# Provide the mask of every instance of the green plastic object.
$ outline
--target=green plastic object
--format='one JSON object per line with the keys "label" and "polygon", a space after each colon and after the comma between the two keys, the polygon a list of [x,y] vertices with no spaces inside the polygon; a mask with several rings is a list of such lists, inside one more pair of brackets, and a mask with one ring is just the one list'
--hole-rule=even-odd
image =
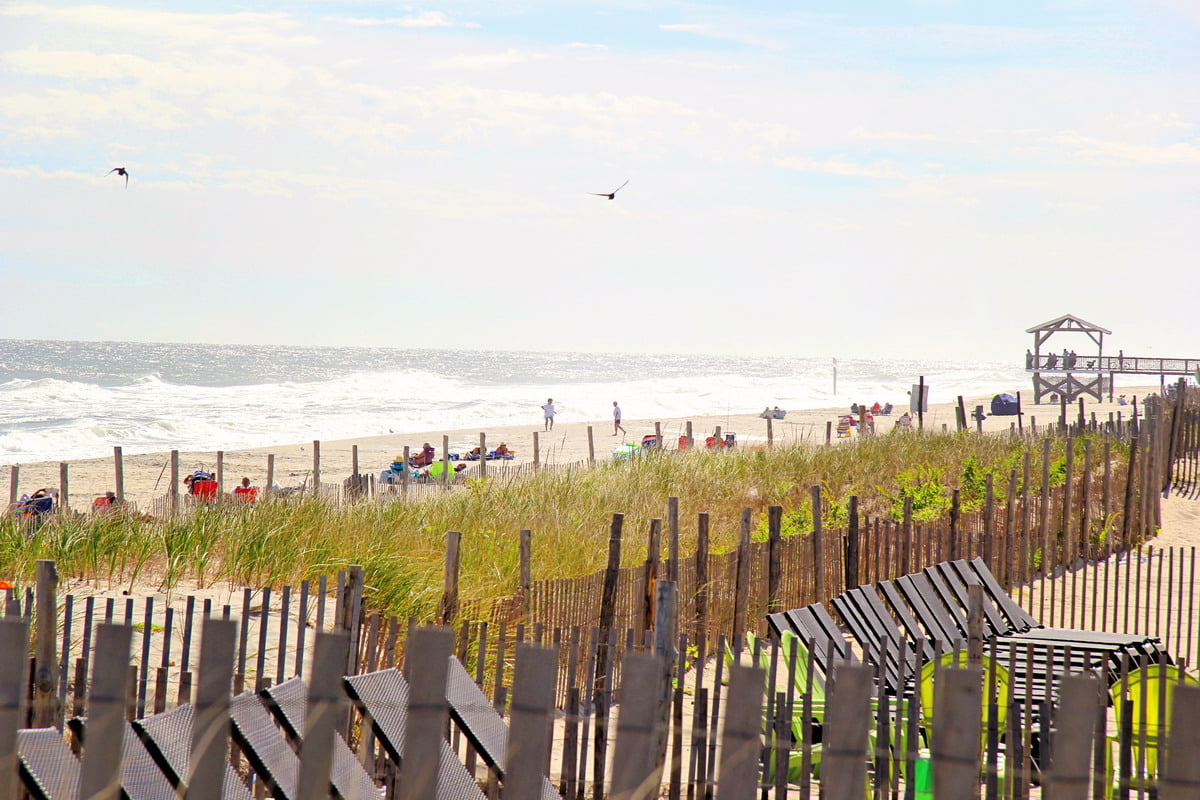
{"label": "green plastic object", "polygon": [[[1116,733],[1109,734],[1109,758],[1105,761],[1110,797],[1116,789],[1114,755],[1118,750],[1126,699],[1130,701],[1132,738],[1131,787],[1136,790],[1139,784],[1152,786],[1158,775],[1160,746],[1168,737],[1171,724],[1171,710],[1175,687],[1181,684],[1198,685],[1197,678],[1176,665],[1156,663],[1131,671],[1126,678],[1119,680],[1110,687]],[[1137,774],[1140,766],[1142,770],[1141,776]]]}
{"label": "green plastic object", "polygon": [[[1009,672],[1003,665],[983,654],[980,664],[983,675],[982,710],[983,714],[981,730],[982,746],[986,749],[988,725],[991,719],[990,714],[994,702],[996,728],[1002,737],[1006,729],[1007,715],[1012,699],[1012,690]],[[931,738],[934,712],[935,690],[934,674],[938,667],[964,667],[968,665],[968,653],[962,649],[943,654],[937,662],[926,662],[921,669],[919,679],[919,688],[922,718],[927,740]],[[988,684],[990,671],[994,668],[996,685],[994,695],[990,692]]]}

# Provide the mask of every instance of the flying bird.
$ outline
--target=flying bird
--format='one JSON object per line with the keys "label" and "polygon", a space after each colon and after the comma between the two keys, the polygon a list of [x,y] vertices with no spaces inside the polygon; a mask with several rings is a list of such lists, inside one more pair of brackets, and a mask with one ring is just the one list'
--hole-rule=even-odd
{"label": "flying bird", "polygon": [[612,192],[610,193],[588,193],[595,196],[601,196],[606,197],[611,200],[615,199],[616,194],[622,188],[629,183],[628,178],[624,183]]}
{"label": "flying bird", "polygon": [[111,170],[108,174],[110,175],[115,172],[120,176],[124,176],[126,189],[128,185],[129,175],[125,167],[118,167]]}

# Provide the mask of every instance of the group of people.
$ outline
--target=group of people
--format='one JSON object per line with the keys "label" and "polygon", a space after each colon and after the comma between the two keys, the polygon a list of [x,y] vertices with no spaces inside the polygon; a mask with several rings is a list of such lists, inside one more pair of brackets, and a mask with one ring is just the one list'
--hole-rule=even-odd
{"label": "group of people", "polygon": [[[197,469],[183,479],[184,488],[187,495],[195,497],[198,501],[208,503],[215,503],[217,498],[219,486],[215,475],[204,469]],[[230,493],[234,500],[243,503],[253,503],[257,500],[258,488],[253,486],[249,477],[243,477],[240,482]]]}
{"label": "group of people", "polygon": [[[1047,369],[1053,369],[1061,365],[1061,369],[1072,370],[1077,366],[1078,356],[1075,351],[1064,348],[1061,355],[1052,352],[1044,356],[1037,356],[1027,349],[1026,354],[1026,369],[1040,368]],[[1086,366],[1089,370],[1095,366],[1096,360],[1088,360]],[[1123,350],[1120,357],[1122,369],[1124,366]]]}
{"label": "group of people", "polygon": [[[544,431],[549,431],[553,429],[556,412],[554,400],[551,396],[544,405],[540,406],[544,414]],[[613,415],[613,423],[614,427],[612,436],[626,433],[625,429],[622,425],[622,411],[617,400],[612,401]]]}
{"label": "group of people", "polygon": [[880,416],[890,416],[894,407],[890,402],[882,405],[877,401],[870,407],[860,405],[856,403],[851,403],[850,410],[852,414],[866,414]]}
{"label": "group of people", "polygon": [[768,406],[758,415],[764,419],[784,419],[787,412],[776,406],[772,408]]}

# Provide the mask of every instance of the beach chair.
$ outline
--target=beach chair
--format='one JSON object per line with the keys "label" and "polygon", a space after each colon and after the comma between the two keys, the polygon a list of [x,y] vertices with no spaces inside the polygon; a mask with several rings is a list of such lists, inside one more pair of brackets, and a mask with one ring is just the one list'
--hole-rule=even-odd
{"label": "beach chair", "polygon": [[[171,710],[131,722],[131,729],[141,741],[147,753],[172,787],[179,788],[188,772],[192,736],[193,708],[189,705],[183,705]],[[225,800],[252,800],[252,796],[240,777],[234,771],[227,761],[224,766],[222,795]]]}
{"label": "beach chair", "polygon": [[[275,718],[294,749],[299,751],[302,740],[307,707],[307,686],[302,679],[296,677],[272,687],[262,690],[260,694],[268,710]],[[339,797],[366,800],[378,794],[374,782],[338,732],[334,737],[330,779]]]}
{"label": "beach chair", "polygon": [[[1018,605],[999,583],[982,558],[977,557],[969,561],[961,559],[940,565],[942,573],[947,575],[947,582],[961,587],[964,592],[967,583],[972,577],[982,584],[985,596],[1003,617],[1007,627],[1002,622],[997,624],[998,635],[1010,636],[1018,633],[1031,637],[1047,639],[1059,639],[1066,643],[1091,643],[1116,645],[1133,657],[1143,654],[1153,660],[1158,660],[1160,652],[1165,653],[1170,661],[1170,654],[1163,650],[1159,638],[1144,634],[1117,633],[1046,627]],[[952,576],[958,579],[956,584],[948,578]],[[990,606],[985,602],[985,612]]]}
{"label": "beach chair", "polygon": [[[345,677],[344,684],[348,695],[366,719],[370,719],[375,735],[392,762],[399,767],[403,757],[409,695],[408,683],[395,667],[367,674]],[[437,786],[438,800],[483,800],[484,796],[473,777],[467,770],[448,743],[443,740],[440,754]]]}
{"label": "beach chair", "polygon": [[1154,791],[1159,777],[1160,747],[1168,740],[1171,726],[1171,711],[1175,687],[1182,684],[1198,685],[1197,678],[1175,665],[1162,663],[1153,663],[1133,670],[1111,686],[1109,692],[1114,711],[1115,732],[1108,735],[1108,746],[1106,750],[1106,782],[1109,797],[1117,796],[1119,780],[1116,776],[1114,751],[1119,752],[1121,745],[1120,734],[1127,710],[1132,734],[1129,766],[1129,789],[1140,797],[1145,791]]}
{"label": "beach chair", "polygon": [[[509,731],[507,725],[456,657],[450,656],[447,677],[447,698],[452,718],[483,760],[503,782]],[[542,781],[541,800],[558,800],[561,796],[548,779]]]}
{"label": "beach chair", "polygon": [[54,728],[39,728],[35,729],[20,729],[17,733],[17,751],[21,781],[34,800],[76,800],[78,792],[80,765],[60,732]]}
{"label": "beach chair", "polygon": [[[122,790],[127,800],[177,800],[177,791],[148,750],[130,723],[126,722],[123,731],[120,777]],[[68,721],[68,726],[77,739],[86,746],[86,718],[77,717]]]}
{"label": "beach chair", "polygon": [[828,675],[835,661],[855,663],[857,659],[849,645],[845,640],[839,627],[822,604],[818,602],[801,608],[767,615],[767,621],[776,638],[781,641],[785,632],[794,633],[805,646],[811,645],[814,665],[823,674]]}
{"label": "beach chair", "polygon": [[196,502],[209,503],[216,503],[218,494],[218,483],[214,480],[195,480],[192,485],[192,495],[196,498]]}
{"label": "beach chair", "polygon": [[280,800],[295,800],[300,766],[299,758],[275,723],[258,695],[251,690],[232,697],[230,705],[233,739],[241,749],[251,767],[265,783],[271,796]]}

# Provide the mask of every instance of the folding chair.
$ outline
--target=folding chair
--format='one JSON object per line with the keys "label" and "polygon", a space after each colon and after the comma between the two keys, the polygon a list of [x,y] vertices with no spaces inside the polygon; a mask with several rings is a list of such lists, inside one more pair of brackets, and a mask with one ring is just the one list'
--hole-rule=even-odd
{"label": "folding chair", "polygon": [[[457,659],[451,655],[447,677],[447,699],[452,717],[484,761],[503,782],[509,732],[508,726]],[[541,795],[542,800],[559,800],[560,794],[548,780],[543,779]]]}
{"label": "folding chair", "polygon": [[[307,706],[307,686],[302,679],[296,677],[270,688],[262,690],[260,694],[269,712],[273,715],[294,748],[298,751],[302,742]],[[359,762],[339,732],[334,739],[331,769],[331,781],[340,797],[366,800],[378,794],[374,781]]]}
{"label": "folding chair", "polygon": [[[132,730],[140,740],[146,751],[172,787],[179,788],[188,772],[192,734],[193,710],[190,705],[183,705],[169,711],[131,722]],[[252,800],[252,795],[229,763],[225,761],[222,794],[224,800]]]}
{"label": "folding chair", "polygon": [[[363,715],[371,721],[376,737],[395,765],[400,766],[403,755],[409,697],[408,683],[395,667],[371,673],[346,677],[344,681],[347,693]],[[440,754],[437,788],[439,800],[483,800],[484,796],[473,777],[466,769],[448,743],[443,741]]]}
{"label": "folding chair", "polygon": [[[124,725],[120,780],[123,791],[128,800],[176,800],[177,794],[174,786],[152,756],[130,723]],[[77,717],[68,721],[68,725],[77,738],[86,745],[86,717]]]}
{"label": "folding chair", "polygon": [[17,746],[21,778],[25,787],[36,800],[76,800],[78,793],[80,765],[60,732],[54,728],[39,728],[35,729],[20,729],[17,733]]}

